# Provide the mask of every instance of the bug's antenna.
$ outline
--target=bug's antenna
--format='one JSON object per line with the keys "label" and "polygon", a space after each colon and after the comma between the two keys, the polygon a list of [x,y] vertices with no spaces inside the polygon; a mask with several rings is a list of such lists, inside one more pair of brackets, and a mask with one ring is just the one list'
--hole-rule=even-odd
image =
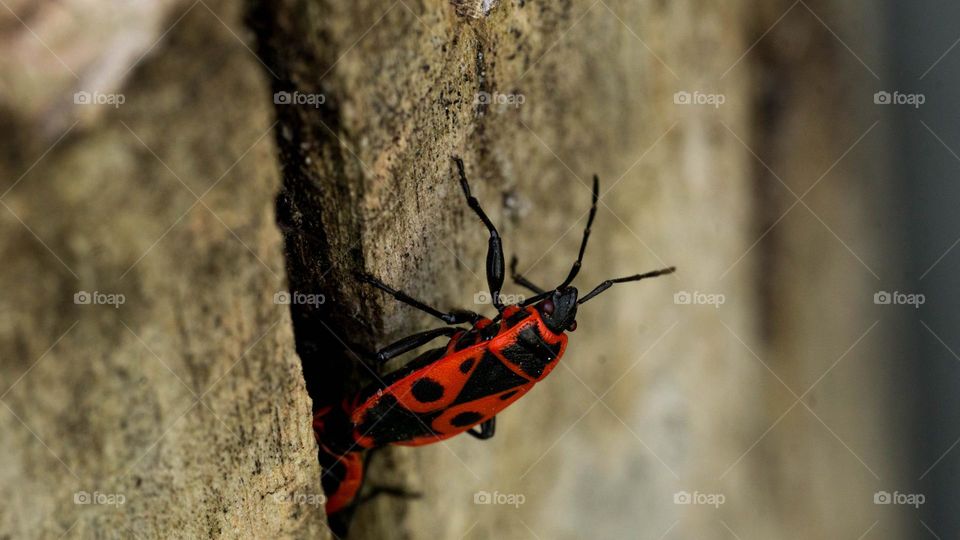
{"label": "bug's antenna", "polygon": [[583,304],[594,297],[598,295],[602,292],[610,288],[613,284],[618,283],[631,282],[640,280],[674,273],[677,267],[669,267],[667,268],[626,277],[607,280],[603,282],[589,293],[578,300],[577,304]]}
{"label": "bug's antenna", "polygon": [[592,199],[591,208],[586,226],[583,235],[577,259],[573,265],[567,277],[557,288],[557,290],[563,289],[570,285],[579,272],[585,252],[587,244],[591,231],[592,224],[596,215],[599,196],[599,180],[597,175],[593,175]]}

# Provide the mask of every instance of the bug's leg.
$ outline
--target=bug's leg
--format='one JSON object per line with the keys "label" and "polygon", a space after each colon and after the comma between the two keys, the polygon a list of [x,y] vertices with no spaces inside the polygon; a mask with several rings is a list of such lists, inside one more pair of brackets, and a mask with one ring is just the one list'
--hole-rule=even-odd
{"label": "bug's leg", "polygon": [[376,358],[378,363],[382,364],[404,353],[417,348],[441,336],[451,336],[464,330],[459,328],[449,327],[440,328],[417,333],[399,340],[383,348],[377,352]]}
{"label": "bug's leg", "polygon": [[[375,485],[370,485],[367,492],[359,496],[351,502],[351,506],[355,507],[365,503],[381,495],[391,496],[405,498],[418,498],[422,497],[422,493],[408,490],[402,487],[397,486]],[[378,454],[382,448],[377,448],[368,452],[367,458],[365,464],[365,469],[369,470],[373,457]],[[368,476],[364,475],[363,482],[358,492],[369,486],[366,482]]]}
{"label": "bug's leg", "polygon": [[495,433],[496,417],[493,417],[486,421],[485,421],[479,425],[480,429],[476,431],[472,428],[466,432],[480,440],[484,440],[492,438]]}
{"label": "bug's leg", "polygon": [[577,275],[581,267],[587,244],[591,231],[592,224],[596,215],[599,196],[599,180],[596,174],[593,178],[592,199],[591,207],[586,227],[583,234],[582,240],[577,259],[573,265],[567,277],[561,285],[557,287],[558,290],[569,286]]}
{"label": "bug's leg", "polygon": [[403,488],[394,486],[371,486],[367,493],[357,498],[353,505],[361,505],[366,503],[379,496],[384,495],[409,499],[416,499],[422,497],[422,493],[414,491],[407,490]]}
{"label": "bug's leg", "polygon": [[504,282],[505,264],[501,238],[495,226],[482,209],[478,201],[471,193],[465,172],[463,161],[457,157],[453,157],[458,169],[461,186],[471,209],[476,213],[488,230],[490,234],[486,264],[487,281],[493,305],[501,313],[504,309],[500,293]]}
{"label": "bug's leg", "polygon": [[440,319],[449,324],[475,323],[480,317],[477,313],[467,310],[453,310],[445,313],[422,302],[412,297],[401,291],[392,288],[381,281],[369,275],[363,274],[358,274],[358,278],[362,281],[371,285],[391,295],[397,300]]}
{"label": "bug's leg", "polygon": [[517,256],[512,256],[510,268],[512,280],[517,284],[537,294],[543,294],[545,290],[529,281],[528,279],[518,273],[516,268],[518,263]]}

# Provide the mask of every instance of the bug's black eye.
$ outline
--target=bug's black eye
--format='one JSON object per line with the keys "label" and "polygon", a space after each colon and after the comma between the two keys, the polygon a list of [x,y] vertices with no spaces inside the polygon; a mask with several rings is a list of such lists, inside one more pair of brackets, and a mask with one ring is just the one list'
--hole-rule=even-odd
{"label": "bug's black eye", "polygon": [[571,332],[575,331],[577,328],[577,323],[578,322],[574,321],[568,326],[568,331]]}
{"label": "bug's black eye", "polygon": [[549,315],[553,313],[555,309],[555,305],[552,299],[546,299],[542,305],[542,309],[544,313]]}

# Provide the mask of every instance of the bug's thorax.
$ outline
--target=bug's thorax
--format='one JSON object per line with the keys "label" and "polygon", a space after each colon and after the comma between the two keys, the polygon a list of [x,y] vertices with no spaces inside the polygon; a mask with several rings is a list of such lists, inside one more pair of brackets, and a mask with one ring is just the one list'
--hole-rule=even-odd
{"label": "bug's thorax", "polygon": [[566,347],[567,337],[563,331],[558,332],[553,330],[540,309],[535,306],[508,306],[504,311],[500,320],[495,322],[488,319],[482,319],[472,328],[464,333],[453,336],[448,345],[447,354],[474,349],[483,349],[491,353],[515,373],[533,383],[541,381],[552,369]]}

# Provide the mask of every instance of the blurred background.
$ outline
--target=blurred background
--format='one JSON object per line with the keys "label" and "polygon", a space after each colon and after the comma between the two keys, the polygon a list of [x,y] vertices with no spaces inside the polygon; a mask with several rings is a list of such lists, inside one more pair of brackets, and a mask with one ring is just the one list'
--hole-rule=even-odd
{"label": "blurred background", "polygon": [[889,72],[895,85],[926,96],[925,106],[913,110],[897,108],[892,118],[891,169],[895,187],[894,219],[901,226],[905,249],[901,250],[904,286],[925,295],[927,303],[903,321],[906,338],[900,362],[895,360],[905,396],[910,396],[915,407],[909,409],[904,436],[913,456],[905,464],[911,490],[926,494],[927,502],[916,517],[929,535],[945,537],[956,535],[960,523],[949,502],[956,487],[957,458],[953,455],[958,439],[956,396],[952,382],[957,380],[957,337],[949,332],[957,323],[958,290],[953,276],[958,266],[955,232],[959,229],[955,213],[943,206],[959,196],[951,179],[956,176],[958,130],[954,119],[958,113],[950,97],[958,82],[958,60],[952,57],[959,36],[953,36],[948,22],[960,16],[959,6],[934,2],[921,2],[905,5],[890,2],[883,50],[887,53]]}
{"label": "blurred background", "polygon": [[[959,171],[960,7],[950,2],[780,1],[531,1],[147,0],[116,2],[0,0],[0,409],[0,536],[7,538],[169,537],[534,538],[954,538],[960,522],[951,504],[960,462],[958,288],[950,279],[960,267]],[[497,437],[484,442],[466,436],[424,448],[390,448],[369,465],[369,482],[420,492],[420,498],[379,497],[358,507],[347,532],[326,525],[310,410],[339,400],[383,375],[359,362],[360,353],[436,323],[358,285],[352,275],[363,270],[442,308],[490,310],[484,270],[485,234],[459,193],[449,156],[462,155],[474,188],[524,275],[547,286],[561,281],[577,253],[594,173],[601,178],[601,204],[578,287],[584,291],[605,279],[676,264],[677,275],[615,288],[584,307],[562,363],[546,381],[499,417]]]}

